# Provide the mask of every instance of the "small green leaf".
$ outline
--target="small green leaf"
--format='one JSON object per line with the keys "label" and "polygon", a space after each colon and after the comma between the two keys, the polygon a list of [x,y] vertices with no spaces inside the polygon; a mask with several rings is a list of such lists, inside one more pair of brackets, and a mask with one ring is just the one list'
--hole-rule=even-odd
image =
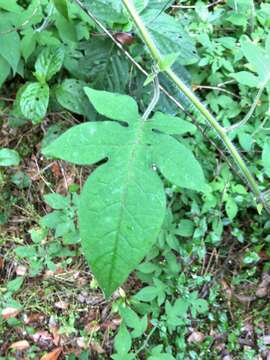
{"label": "small green leaf", "polygon": [[159,288],[152,286],[148,286],[143,288],[134,296],[134,299],[145,302],[148,302],[153,300],[158,296],[160,291]]}
{"label": "small green leaf", "polygon": [[18,277],[13,280],[12,280],[7,283],[7,287],[8,291],[12,292],[13,293],[19,290],[21,287],[24,281],[24,277]]}
{"label": "small green leaf", "polygon": [[37,256],[36,246],[35,245],[32,245],[28,246],[17,246],[14,251],[15,251],[16,255],[22,258],[32,258]]}
{"label": "small green leaf", "polygon": [[163,353],[158,354],[153,356],[148,357],[148,360],[175,360],[175,357],[169,354]]}
{"label": "small green leaf", "polygon": [[35,83],[29,83],[24,90],[21,95],[20,100],[20,107],[23,115],[34,123],[38,123],[44,118],[46,114],[49,101],[49,88],[47,84]]}
{"label": "small green leaf", "polygon": [[20,157],[17,151],[5,148],[0,148],[0,167],[3,166],[15,166],[19,164],[20,162]]}
{"label": "small green leaf", "polygon": [[254,141],[253,137],[249,134],[244,132],[240,132],[239,136],[238,134],[239,142],[240,144],[243,149],[248,152],[252,149],[252,144],[253,146]]}
{"label": "small green leaf", "polygon": [[265,143],[263,148],[262,157],[262,161],[264,168],[266,174],[270,177],[270,145],[269,143]]}
{"label": "small green leaf", "polygon": [[127,329],[127,327],[123,324],[121,324],[117,335],[116,336],[114,340],[114,347],[118,354],[123,355],[127,354],[131,348],[131,336]]}
{"label": "small green leaf", "polygon": [[258,87],[260,82],[258,77],[253,74],[250,72],[244,71],[243,71],[236,73],[230,75],[237,80],[240,84],[245,85],[251,87]]}
{"label": "small green leaf", "polygon": [[183,237],[190,237],[193,235],[194,229],[194,225],[193,221],[186,219],[181,219],[177,229],[175,233]]}
{"label": "small green leaf", "polygon": [[258,262],[260,260],[260,256],[254,251],[250,251],[246,253],[243,259],[243,263],[247,265],[250,264]]}
{"label": "small green leaf", "polygon": [[141,320],[140,318],[131,308],[125,307],[121,307],[120,312],[121,315],[124,321],[127,326],[134,329],[131,334],[133,339],[134,338],[139,337],[146,331],[148,323],[147,316],[144,316]]}
{"label": "small green leaf", "polygon": [[26,62],[30,56],[34,51],[36,47],[37,39],[37,33],[31,29],[27,29],[25,32],[21,42],[21,52]]}
{"label": "small green leaf", "polygon": [[156,76],[156,75],[155,73],[152,73],[148,74],[148,75],[143,84],[143,86],[147,86],[148,85],[152,82],[153,82]]}
{"label": "small green leaf", "polygon": [[68,197],[65,197],[57,193],[50,193],[52,194],[48,194],[44,195],[44,199],[45,201],[51,208],[56,209],[64,209],[68,207],[70,202]]}
{"label": "small green leaf", "polygon": [[35,70],[36,70],[34,74],[38,81],[42,83],[49,81],[61,68],[63,64],[64,59],[64,55],[65,53],[63,47],[46,47],[41,53],[37,59],[35,65]]}
{"label": "small green leaf", "polygon": [[58,211],[56,210],[42,217],[40,221],[40,225],[43,227],[46,227],[51,229],[55,229],[58,225],[63,223],[67,220],[63,215],[61,211]]}
{"label": "small green leaf", "polygon": [[204,299],[197,299],[192,301],[192,305],[198,313],[205,313],[207,312],[209,307],[208,306],[208,302]]}
{"label": "small green leaf", "polygon": [[228,216],[230,220],[233,220],[237,214],[238,210],[238,207],[235,201],[232,197],[229,197],[226,202],[225,209]]}
{"label": "small green leaf", "polygon": [[56,8],[59,12],[62,15],[68,20],[69,20],[68,7],[67,0],[53,0],[53,2]]}

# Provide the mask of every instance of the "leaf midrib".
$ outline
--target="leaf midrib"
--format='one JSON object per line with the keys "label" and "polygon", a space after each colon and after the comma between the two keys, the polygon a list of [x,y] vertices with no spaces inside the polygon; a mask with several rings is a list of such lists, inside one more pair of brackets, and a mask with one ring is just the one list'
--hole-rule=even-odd
{"label": "leaf midrib", "polygon": [[117,234],[119,234],[122,223],[123,213],[124,209],[124,205],[126,198],[128,189],[128,185],[132,176],[133,176],[132,171],[132,163],[133,165],[135,158],[136,160],[136,151],[141,144],[141,139],[145,122],[141,119],[141,118],[137,120],[141,123],[140,124],[137,129],[136,136],[137,141],[135,141],[133,145],[131,147],[131,155],[129,158],[128,165],[128,169],[126,178],[126,182],[124,184],[124,190],[121,197],[120,204],[120,210],[119,219],[116,228],[116,232],[115,243],[113,249],[113,254],[110,268],[108,282],[110,292],[112,287],[111,285],[113,277],[113,272],[115,268],[116,256],[119,243],[120,236]]}

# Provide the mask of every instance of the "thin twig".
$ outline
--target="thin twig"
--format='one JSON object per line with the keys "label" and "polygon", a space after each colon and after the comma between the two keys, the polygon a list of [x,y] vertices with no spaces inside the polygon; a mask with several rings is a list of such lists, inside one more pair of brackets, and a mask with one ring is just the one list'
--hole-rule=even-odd
{"label": "thin twig", "polygon": [[246,124],[249,120],[253,114],[258,104],[258,102],[262,94],[269,79],[266,79],[268,80],[264,82],[260,88],[254,100],[250,109],[243,119],[239,122],[231,126],[226,128],[226,132],[230,132],[240,128]]}
{"label": "thin twig", "polygon": [[152,111],[153,111],[159,100],[160,94],[159,84],[158,77],[158,73],[156,68],[154,67],[153,66],[154,81],[153,79],[154,87],[154,94],[152,99],[144,113],[142,117],[142,118],[145,122],[149,117]]}
{"label": "thin twig", "polygon": [[35,32],[41,32],[45,30],[49,25],[50,24],[49,20],[52,15],[54,11],[54,6],[55,5],[51,4],[49,9],[47,17],[46,17],[41,25],[41,26],[36,29],[35,28]]}
{"label": "thin twig", "polygon": [[241,99],[241,97],[234,93],[230,91],[219,86],[214,86],[198,85],[194,85],[193,88],[194,92],[195,91],[198,89],[206,89],[215,90],[229,94],[239,99]]}

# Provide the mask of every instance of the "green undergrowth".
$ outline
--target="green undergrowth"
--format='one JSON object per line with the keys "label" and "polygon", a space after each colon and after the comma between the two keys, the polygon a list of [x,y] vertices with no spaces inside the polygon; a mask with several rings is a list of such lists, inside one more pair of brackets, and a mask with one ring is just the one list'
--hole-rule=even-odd
{"label": "green undergrowth", "polygon": [[[146,158],[161,180],[167,204],[156,241],[142,261],[110,298],[105,299],[98,283],[83,255],[78,220],[78,205],[83,184],[106,162],[107,153],[93,165],[81,166],[43,156],[43,150],[69,128],[86,122],[99,123],[108,115],[101,112],[88,100],[85,88],[130,95],[137,102],[140,114],[144,113],[153,96],[153,83],[144,86],[145,77],[122,53],[73,1],[0,1],[0,29],[4,42],[0,40],[0,327],[0,359],[37,359],[56,350],[60,359],[114,359],[119,360],[138,359],[161,360],[201,359],[209,360],[222,359],[257,360],[269,358],[269,278],[270,256],[269,215],[259,207],[222,143],[181,93],[160,72],[158,81],[189,111],[195,114],[196,124],[188,124],[189,130],[173,136],[174,140],[194,155],[203,170],[208,189],[202,192],[170,180],[152,159]],[[152,11],[162,13],[147,24],[152,34],[159,34],[158,45],[177,55],[174,38],[164,39],[159,31],[163,26],[177,22],[177,34],[183,37],[180,50],[185,49],[173,66],[176,72],[212,112],[223,127],[229,128],[244,120],[244,124],[228,133],[263,191],[269,187],[270,129],[268,65],[264,67],[251,55],[269,56],[270,43],[269,22],[270,4],[266,1],[227,0],[211,4],[206,1],[183,1],[172,3],[152,1],[135,1],[139,9],[147,3]],[[83,2],[116,37],[123,32],[133,32],[132,23],[117,1],[96,0]],[[138,35],[133,33],[132,42],[123,46],[151,74],[153,64]],[[154,110],[180,118],[186,125],[189,118],[162,93]],[[101,230],[103,219],[101,215],[99,222]],[[121,118],[120,125],[127,128]]]}

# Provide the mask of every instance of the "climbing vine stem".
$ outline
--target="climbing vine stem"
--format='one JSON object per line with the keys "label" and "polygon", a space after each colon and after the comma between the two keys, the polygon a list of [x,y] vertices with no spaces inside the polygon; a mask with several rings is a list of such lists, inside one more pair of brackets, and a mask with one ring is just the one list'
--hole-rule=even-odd
{"label": "climbing vine stem", "polygon": [[[267,211],[269,212],[269,208],[266,202],[262,198],[262,194],[257,182],[239,153],[228,136],[225,129],[221,126],[209,111],[200,101],[193,92],[177,75],[171,68],[166,68],[164,72],[189,100],[204,118],[212,129],[213,129],[221,140],[222,140],[235,163],[243,175],[250,188],[258,201],[262,202]],[[133,21],[138,29],[145,44],[150,52],[155,63],[160,64],[162,63],[163,58],[155,43],[138,13],[134,5],[133,0],[122,0],[123,3]]]}

